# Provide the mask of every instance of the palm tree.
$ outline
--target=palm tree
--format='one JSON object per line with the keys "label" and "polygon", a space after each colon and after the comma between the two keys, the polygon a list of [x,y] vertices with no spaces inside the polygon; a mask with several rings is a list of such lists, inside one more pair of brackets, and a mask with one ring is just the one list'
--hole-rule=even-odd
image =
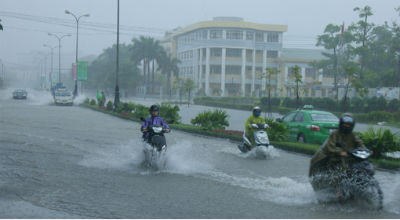
{"label": "palm tree", "polygon": [[179,70],[178,65],[181,61],[179,59],[175,58],[170,55],[168,55],[164,52],[160,54],[160,56],[159,69],[161,70],[163,74],[166,74],[167,78],[167,89],[169,93],[170,99],[171,97],[171,74],[172,72],[177,79],[179,75]]}
{"label": "palm tree", "polygon": [[148,37],[140,36],[139,39],[133,38],[133,46],[131,51],[132,53],[132,60],[138,64],[138,63],[143,61],[143,65],[144,83],[146,87],[150,80],[150,64],[152,64],[151,89],[153,93],[153,87],[155,75],[154,68],[154,62],[159,63],[162,58],[160,54],[162,54],[164,50],[160,45],[158,40],[154,40],[154,38]]}

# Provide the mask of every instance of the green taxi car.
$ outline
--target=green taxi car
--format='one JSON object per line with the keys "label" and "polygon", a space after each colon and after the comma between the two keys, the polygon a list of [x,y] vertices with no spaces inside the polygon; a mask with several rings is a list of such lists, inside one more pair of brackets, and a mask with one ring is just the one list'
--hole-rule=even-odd
{"label": "green taxi car", "polygon": [[288,139],[291,141],[296,141],[304,143],[321,144],[323,143],[332,131],[338,128],[339,121],[338,117],[331,113],[330,112],[313,110],[312,106],[306,104],[303,109],[296,110],[289,113],[282,118],[277,120],[287,125],[288,129]]}

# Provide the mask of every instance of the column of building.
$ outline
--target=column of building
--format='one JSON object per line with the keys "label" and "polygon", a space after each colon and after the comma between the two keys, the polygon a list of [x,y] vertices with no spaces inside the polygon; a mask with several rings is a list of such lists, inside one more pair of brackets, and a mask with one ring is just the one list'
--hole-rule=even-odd
{"label": "column of building", "polygon": [[202,89],[202,80],[203,76],[202,78],[203,68],[203,48],[200,48],[199,51],[199,80],[198,84],[199,83],[198,87],[200,88],[198,89]]}
{"label": "column of building", "polygon": [[245,74],[246,57],[246,49],[242,49],[242,56],[241,73],[241,96],[245,96],[245,79],[246,81]]}
{"label": "column of building", "polygon": [[221,96],[225,96],[225,76],[226,60],[226,48],[222,48],[221,66]]}
{"label": "column of building", "polygon": [[[262,70],[261,70],[263,74],[266,70],[267,60],[267,55],[266,57],[267,52],[265,48],[263,51],[263,52]],[[266,79],[264,76],[262,79],[262,90],[265,91],[266,89]]]}
{"label": "column of building", "polygon": [[192,52],[193,52],[193,56],[192,58],[194,61],[192,66],[193,70],[194,85],[198,85],[199,78],[198,75],[198,67],[199,63],[198,54],[198,49],[193,49]]}
{"label": "column of building", "polygon": [[252,55],[252,73],[251,94],[254,94],[255,88],[255,72],[256,56],[256,50],[254,47]]}
{"label": "column of building", "polygon": [[210,87],[209,81],[210,75],[210,49],[208,46],[206,49],[206,64],[205,81],[205,93],[207,96],[210,95],[209,87]]}

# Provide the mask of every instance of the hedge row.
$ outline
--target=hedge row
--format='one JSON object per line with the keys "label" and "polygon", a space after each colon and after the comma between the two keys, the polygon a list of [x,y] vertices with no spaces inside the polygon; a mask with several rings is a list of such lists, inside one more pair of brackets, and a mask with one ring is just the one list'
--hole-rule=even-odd
{"label": "hedge row", "polygon": [[[400,122],[400,111],[393,112],[381,111],[373,111],[366,113],[353,113],[354,116],[358,122],[369,123],[375,123],[384,121],[387,122]],[[233,109],[244,110],[251,110],[253,106],[260,103],[248,104],[236,104],[224,102],[223,103],[221,98],[204,97],[202,98],[198,98],[194,100],[194,104],[216,107]],[[294,107],[290,107],[273,105],[272,103],[275,103],[278,98],[272,98],[276,100],[271,102],[272,112],[277,112],[282,115],[284,115],[296,109]],[[266,104],[265,98],[262,98],[261,105],[264,111],[267,111],[267,106],[262,104]],[[335,115],[339,116],[343,113],[340,112],[332,111]],[[313,105],[315,109],[324,110],[317,106]],[[317,102],[319,100],[323,98],[314,98]],[[284,100],[289,100],[289,98],[285,98]]]}

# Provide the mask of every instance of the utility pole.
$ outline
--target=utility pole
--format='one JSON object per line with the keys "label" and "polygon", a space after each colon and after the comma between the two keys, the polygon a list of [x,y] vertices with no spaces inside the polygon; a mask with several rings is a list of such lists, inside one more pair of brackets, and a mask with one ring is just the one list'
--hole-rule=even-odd
{"label": "utility pole", "polygon": [[50,48],[51,52],[51,67],[50,80],[50,84],[52,88],[53,86],[52,84],[53,80],[53,50],[56,46],[53,47],[45,44],[42,46]]}
{"label": "utility pole", "polygon": [[119,93],[118,81],[119,67],[119,0],[117,0],[117,37],[116,54],[116,81],[115,92],[114,105],[114,109],[116,109],[118,104],[119,104],[120,100]]}
{"label": "utility pole", "polygon": [[61,83],[61,39],[67,36],[71,36],[71,34],[64,35],[60,37],[54,34],[50,33],[48,33],[49,36],[53,36],[57,38],[59,41],[59,83]]}
{"label": "utility pole", "polygon": [[79,21],[81,17],[87,17],[91,16],[89,14],[85,14],[80,16],[77,16],[71,12],[67,10],[65,10],[65,14],[69,14],[72,15],[75,19],[77,25],[76,30],[76,63],[75,61],[76,72],[75,85],[74,91],[73,93],[75,98],[78,94],[77,75],[78,57],[78,45]]}

